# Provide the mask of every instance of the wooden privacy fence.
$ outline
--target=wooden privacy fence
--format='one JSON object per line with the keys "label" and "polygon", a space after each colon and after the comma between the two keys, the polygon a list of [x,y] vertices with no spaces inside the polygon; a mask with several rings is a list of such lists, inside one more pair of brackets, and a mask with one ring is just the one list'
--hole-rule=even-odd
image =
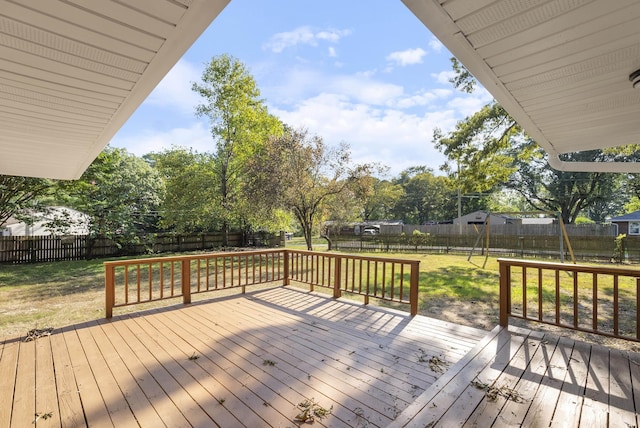
{"label": "wooden privacy fence", "polygon": [[196,255],[105,262],[105,314],[108,319],[112,317],[114,308],[181,297],[185,304],[190,303],[193,294],[211,291],[238,288],[244,293],[247,286],[276,282],[288,285],[293,281],[309,285],[312,292],[315,287],[331,288],[336,298],[345,292],[364,296],[364,303],[368,304],[371,297],[387,301],[409,304],[412,316],[418,313],[418,297],[419,261],[371,257],[362,257],[339,254],[280,249],[270,250],[215,253]]}
{"label": "wooden privacy fence", "polygon": [[[383,252],[414,252],[468,254],[475,247],[474,254],[484,253],[487,245],[485,236],[471,235],[407,235],[343,236],[331,238],[332,249],[344,251]],[[496,235],[492,234],[489,239],[489,251],[492,255],[504,257],[527,257],[560,258],[560,236],[537,236],[528,235],[522,236]],[[576,258],[580,260],[591,261],[611,261],[615,252],[615,239],[610,236],[570,236],[569,239]],[[628,262],[640,263],[640,236],[628,236],[623,241],[623,259]],[[563,248],[566,253],[567,249],[566,243]]]}
{"label": "wooden privacy fence", "polygon": [[0,263],[10,263],[14,264],[44,262],[82,260],[87,258],[87,245],[88,237],[85,235],[70,235],[68,236],[0,236]]}
{"label": "wooden privacy fence", "polygon": [[640,341],[640,270],[635,269],[526,261],[522,260],[499,259],[500,279],[500,325],[507,326],[510,317],[539,322],[565,328],[612,337],[636,341]]}
{"label": "wooden privacy fence", "polygon": [[[137,237],[136,242],[122,244],[107,238],[91,238],[85,235],[53,236],[16,236],[0,237],[0,263],[10,263],[14,264],[80,260],[118,256],[128,256],[154,253],[208,250],[222,247],[222,234],[218,232],[211,233],[177,234],[168,233],[156,234],[149,234]],[[246,245],[260,247],[267,246],[271,247],[282,245],[282,240],[279,235],[260,233],[243,235],[239,232],[231,232],[229,236],[228,246],[239,247]]]}

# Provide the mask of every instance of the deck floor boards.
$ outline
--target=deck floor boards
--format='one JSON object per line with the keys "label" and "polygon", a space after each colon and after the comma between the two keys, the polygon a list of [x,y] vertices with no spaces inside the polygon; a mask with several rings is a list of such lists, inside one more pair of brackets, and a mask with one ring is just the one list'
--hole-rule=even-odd
{"label": "deck floor boards", "polygon": [[50,339],[53,359],[55,362],[55,371],[58,405],[58,409],[60,413],[61,426],[66,427],[86,427],[86,422],[82,410],[82,406],[75,375],[67,347],[64,338],[62,334],[52,335]]}
{"label": "deck floor boards", "polygon": [[[82,427],[159,426],[296,427],[297,404],[308,398],[333,411],[330,416],[313,424],[320,427],[531,426],[637,426],[640,400],[640,356],[524,329],[499,327],[488,332],[389,309],[374,307],[289,287],[276,287],[202,302],[139,312],[57,329],[50,335],[27,343],[17,336],[0,341],[0,427]],[[516,390],[517,402],[501,395],[492,400],[480,384]],[[442,367],[428,365],[434,356]]]}
{"label": "deck floor boards", "polygon": [[609,382],[609,403],[610,425],[615,426],[633,426],[637,424],[635,413],[634,401],[626,397],[633,397],[633,389],[630,365],[630,359],[620,351],[611,349],[610,352],[610,362],[609,371],[610,375]]}
{"label": "deck floor boards", "polygon": [[35,402],[35,394],[36,388],[34,388],[36,377],[36,350],[35,341],[23,342],[17,345],[19,352],[19,357],[17,361],[17,369],[15,381],[14,402],[11,419],[13,425],[35,422],[35,415],[36,411]]}
{"label": "deck floor boards", "polygon": [[[625,352],[596,345],[515,327],[505,328],[497,327],[489,335],[399,415],[389,427],[448,427],[452,426],[479,427],[523,426],[528,427],[556,426],[569,427],[638,427],[638,397],[640,393],[640,382],[637,369],[638,354]],[[513,395],[492,397],[488,388],[478,388],[476,382],[500,389],[501,393]]]}
{"label": "deck floor boards", "polygon": [[[47,426],[73,427],[168,426],[237,427],[295,426],[298,403],[312,398],[321,406],[333,409],[330,416],[313,424],[320,427],[386,426],[442,375],[430,369],[425,357],[436,356],[453,365],[485,336],[485,332],[395,310],[363,305],[344,299],[335,300],[321,293],[311,293],[292,287],[275,287],[240,295],[215,298],[205,302],[151,310],[61,328],[33,342],[24,342],[19,338],[8,338],[0,344],[0,427]],[[51,418],[35,420],[36,413],[51,413]]]}
{"label": "deck floor boards", "polygon": [[[543,374],[539,382],[539,385],[533,397],[525,397],[530,403],[528,409],[522,410],[517,413],[525,412],[523,426],[531,426],[536,423],[542,426],[549,426],[553,417],[561,390],[561,387],[568,372],[568,367],[572,352],[573,352],[574,342],[568,339],[561,338],[557,341],[551,342],[550,346],[542,346],[542,350],[551,357],[545,360],[546,366],[540,369]],[[514,425],[518,420],[508,414],[504,416]]]}
{"label": "deck floor boards", "polygon": [[100,390],[97,380],[94,376],[76,330],[72,327],[66,327],[50,336],[56,338],[62,336],[66,345],[75,376],[77,388],[77,392],[80,398],[85,420],[88,426],[113,427],[110,415]]}
{"label": "deck floor boards", "polygon": [[[199,365],[194,363],[189,358],[193,353],[187,356],[171,341],[164,340],[162,336],[158,334],[155,326],[148,322],[144,316],[137,317],[133,315],[126,323],[125,327],[129,330],[128,334],[135,335],[141,343],[155,358],[156,362],[150,361],[151,368],[157,381],[161,383],[164,392],[178,403],[188,400],[187,396],[195,401],[200,408],[206,412],[210,420],[217,420],[222,427],[226,424],[230,426],[239,423],[234,414],[242,414],[248,410],[244,403],[228,398],[224,406],[216,406],[225,395],[226,391],[216,377],[212,377]],[[187,407],[179,407],[186,418],[193,418],[194,414],[190,410],[192,406],[190,402]],[[170,376],[164,376],[163,372],[167,372]]]}
{"label": "deck floor boards", "polygon": [[[9,403],[14,401],[14,390],[16,378],[17,362],[20,342],[20,338],[6,338],[2,345],[2,353],[0,356],[0,403]],[[10,425],[12,413],[12,408],[7,408],[0,412],[0,427],[5,427]]]}
{"label": "deck floor boards", "polygon": [[[237,315],[234,320],[217,322],[216,328],[226,329],[225,337],[231,350],[239,347],[245,350],[255,349],[256,355],[254,372],[265,371],[265,375],[278,372],[278,365],[285,361],[289,363],[288,371],[296,369],[297,376],[291,379],[290,382],[311,384],[318,383],[327,385],[319,385],[320,389],[334,388],[334,394],[354,388],[362,393],[366,393],[374,405],[383,407],[393,399],[388,393],[368,385],[359,378],[357,365],[347,374],[349,367],[338,361],[336,354],[341,352],[341,348],[329,349],[322,346],[323,339],[317,335],[324,329],[299,322],[291,322],[291,334],[287,337],[281,336],[282,326],[275,330],[269,326],[269,316],[263,314],[255,319],[256,315],[245,316]],[[310,327],[311,331],[304,332],[305,338],[295,336],[306,328]],[[263,366],[266,360],[274,362],[274,366]],[[350,396],[344,395],[343,400],[350,400]],[[202,319],[198,314],[197,319]]]}

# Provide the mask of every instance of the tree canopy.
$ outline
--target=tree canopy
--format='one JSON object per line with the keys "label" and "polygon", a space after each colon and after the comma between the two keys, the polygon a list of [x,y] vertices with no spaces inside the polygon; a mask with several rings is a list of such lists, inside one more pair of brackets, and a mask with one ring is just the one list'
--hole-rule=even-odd
{"label": "tree canopy", "polygon": [[216,183],[214,160],[211,154],[201,154],[185,148],[174,147],[162,152],[149,154],[145,156],[158,172],[165,184],[165,196],[162,204],[160,224],[162,228],[182,233],[210,231],[220,229],[221,207],[217,204],[216,189],[212,184]]}
{"label": "tree canopy", "polygon": [[[434,143],[449,159],[440,169],[447,175],[440,175],[425,166],[411,167],[390,178],[385,178],[385,167],[380,165],[353,165],[347,144],[331,147],[319,136],[302,129],[292,129],[268,112],[255,80],[241,61],[229,55],[214,56],[205,67],[200,81],[191,86],[201,97],[195,114],[208,119],[212,137],[211,150],[202,154],[181,146],[146,155],[141,159],[122,149],[106,148],[78,181],[71,182],[22,177],[0,176],[0,226],[9,218],[50,203],[63,204],[88,214],[92,219],[91,232],[93,236],[109,237],[121,242],[135,240],[137,233],[162,230],[188,233],[222,230],[226,246],[229,229],[266,230],[290,229],[292,223],[298,222],[310,250],[312,235],[323,220],[347,221],[398,220],[413,224],[449,221],[457,216],[458,190],[462,193],[460,200],[465,213],[481,209],[561,212],[564,222],[571,223],[585,215],[597,222],[640,206],[640,175],[558,172],[549,167],[546,153],[531,139],[497,102],[493,101],[457,124],[451,132],[434,131]],[[564,161],[597,161],[640,160],[640,149],[631,146],[623,149],[608,149],[562,155]],[[470,93],[476,88],[475,79],[460,63],[452,59],[455,76],[450,80],[459,89]]]}
{"label": "tree canopy", "polygon": [[112,238],[118,242],[129,242],[140,233],[156,229],[159,220],[158,211],[164,193],[164,182],[155,170],[143,160],[123,149],[106,147],[77,181],[59,181],[62,193],[59,197],[63,203],[88,215],[91,219],[90,232],[92,236]]}
{"label": "tree canopy", "polygon": [[[553,170],[548,163],[546,153],[535,143],[497,102],[493,101],[474,114],[459,122],[453,131],[444,134],[441,130],[434,131],[434,143],[448,158],[450,163],[443,165],[443,169],[460,188],[463,193],[490,192],[502,188],[510,189],[520,194],[532,209],[560,212],[565,223],[573,223],[580,213],[602,203],[619,189],[620,182],[613,174],[595,173],[572,173]],[[620,158],[620,153],[595,149],[594,151],[562,155],[563,160],[596,160],[605,161]],[[459,89],[469,92],[474,90],[475,81],[466,69],[456,61],[452,60],[456,76],[451,80]],[[456,165],[455,170],[450,164]]]}
{"label": "tree canopy", "polygon": [[16,176],[0,175],[0,228],[12,217],[20,217],[21,213],[26,221],[24,214],[31,210],[39,210],[40,202],[55,190],[55,181],[38,178]]}
{"label": "tree canopy", "polygon": [[277,118],[269,114],[254,78],[248,71],[243,63],[230,55],[224,54],[212,59],[203,72],[199,83],[193,83],[192,89],[202,97],[202,102],[196,106],[196,115],[209,118],[215,148],[211,164],[212,170],[210,187],[216,190],[206,196],[213,198],[212,203],[220,207],[217,214],[223,233],[223,246],[228,244],[228,233],[231,225],[241,227],[244,222],[244,215],[241,209],[240,197],[243,184],[243,170],[245,165],[271,135],[280,135],[282,131],[282,124]]}
{"label": "tree canopy", "polygon": [[249,185],[247,195],[249,200],[254,202],[253,206],[271,210],[281,208],[291,211],[301,226],[308,249],[312,250],[312,233],[315,225],[319,220],[331,199],[347,190],[351,183],[366,175],[369,171],[367,166],[351,166],[348,146],[344,145],[334,148],[328,147],[319,136],[310,134],[304,129],[296,130],[288,129],[282,136],[270,138],[260,152],[256,153],[248,168]]}

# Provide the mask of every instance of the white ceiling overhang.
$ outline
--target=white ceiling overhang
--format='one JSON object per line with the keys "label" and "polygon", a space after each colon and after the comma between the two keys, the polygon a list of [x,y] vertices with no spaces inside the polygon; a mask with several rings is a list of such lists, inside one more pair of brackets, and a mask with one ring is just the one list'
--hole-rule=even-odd
{"label": "white ceiling overhang", "polygon": [[228,0],[0,0],[0,174],[69,179],[78,178],[109,142],[113,136],[185,52],[230,1]]}
{"label": "white ceiling overhang", "polygon": [[640,164],[633,162],[563,162],[557,156],[561,154],[636,144],[640,144],[640,85],[634,90],[628,76],[640,67],[640,0],[401,0],[465,66],[511,115],[548,153],[551,166],[564,171],[640,172]]}
{"label": "white ceiling overhang", "polygon": [[[0,174],[77,179],[169,70],[230,0],[0,0]],[[618,172],[640,172],[639,163],[569,163],[558,160],[558,154],[640,143],[640,89],[633,90],[628,76],[640,67],[640,0],[402,0],[550,155],[550,164],[557,169]]]}

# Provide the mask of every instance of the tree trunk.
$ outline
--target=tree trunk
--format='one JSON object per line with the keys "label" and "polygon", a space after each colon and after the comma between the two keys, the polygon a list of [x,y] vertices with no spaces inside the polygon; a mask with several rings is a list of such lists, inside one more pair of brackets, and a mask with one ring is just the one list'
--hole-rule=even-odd
{"label": "tree trunk", "polygon": [[303,226],[304,235],[306,244],[307,246],[307,250],[311,251],[313,250],[312,245],[312,234],[310,225],[306,222]]}
{"label": "tree trunk", "polygon": [[229,239],[229,226],[227,221],[225,220],[222,225],[222,246],[224,247],[228,247]]}

